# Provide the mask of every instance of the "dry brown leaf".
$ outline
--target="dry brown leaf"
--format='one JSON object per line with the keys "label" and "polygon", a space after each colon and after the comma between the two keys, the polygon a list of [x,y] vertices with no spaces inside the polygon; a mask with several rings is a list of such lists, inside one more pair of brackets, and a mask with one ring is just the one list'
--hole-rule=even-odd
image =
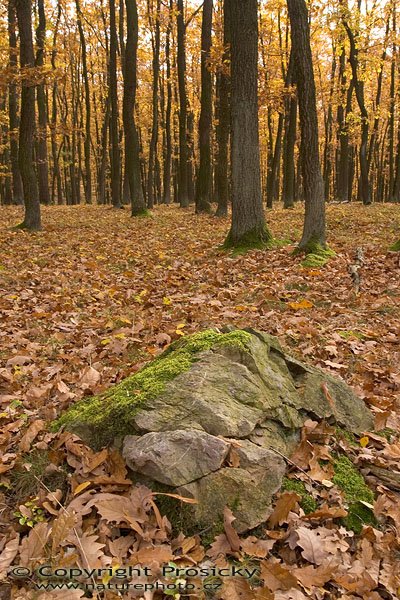
{"label": "dry brown leaf", "polygon": [[274,529],[278,524],[281,525],[287,522],[287,518],[289,513],[296,505],[301,499],[299,495],[294,492],[284,492],[279,498],[276,503],[274,510],[270,516],[268,520],[269,525]]}
{"label": "dry brown leaf", "polygon": [[32,443],[39,433],[45,429],[46,425],[45,421],[39,419],[31,423],[26,432],[22,438],[19,444],[19,448],[21,452],[28,452],[30,449]]}
{"label": "dry brown leaf", "polygon": [[16,556],[18,552],[20,535],[15,533],[15,537],[8,542],[3,550],[0,554],[0,581],[4,579],[7,575],[7,571]]}
{"label": "dry brown leaf", "polygon": [[240,546],[241,542],[237,532],[232,525],[236,518],[228,507],[224,507],[224,527],[226,536],[231,548],[232,552],[237,552],[240,550]]}
{"label": "dry brown leaf", "polygon": [[261,564],[261,577],[268,588],[273,592],[280,590],[289,590],[292,588],[298,588],[297,579],[292,575],[290,571],[281,564],[263,561]]}

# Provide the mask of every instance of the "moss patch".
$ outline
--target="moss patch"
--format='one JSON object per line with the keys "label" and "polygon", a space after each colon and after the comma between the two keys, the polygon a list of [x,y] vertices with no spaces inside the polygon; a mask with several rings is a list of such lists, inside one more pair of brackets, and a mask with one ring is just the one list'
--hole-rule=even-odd
{"label": "moss patch", "polygon": [[229,233],[224,243],[221,248],[225,250],[231,250],[234,256],[243,254],[250,250],[257,249],[261,249],[261,250],[269,248],[273,245],[273,238],[265,223],[262,227],[258,227],[248,232],[239,238],[234,240],[231,231]]}
{"label": "moss patch", "polygon": [[246,352],[247,345],[251,338],[250,334],[240,330],[227,333],[223,333],[213,330],[208,330],[191,335],[175,342],[161,355],[132,376],[125,379],[119,384],[110,388],[101,395],[88,398],[75,404],[62,416],[54,423],[53,430],[57,430],[62,426],[73,430],[75,425],[81,430],[86,424],[90,431],[95,432],[96,438],[93,442],[93,447],[100,447],[109,444],[117,436],[122,436],[132,432],[131,419],[147,401],[153,399],[162,394],[167,383],[189,369],[196,360],[199,353],[210,349],[215,346],[235,346]]}
{"label": "moss patch", "polygon": [[345,456],[340,456],[333,464],[335,474],[332,481],[344,492],[345,498],[349,505],[349,514],[344,520],[345,526],[356,533],[361,533],[364,524],[375,524],[375,519],[372,510],[365,506],[362,502],[372,504],[374,501],[374,494],[366,484],[363,477],[358,471],[350,460]]}
{"label": "moss patch", "polygon": [[329,248],[325,248],[318,244],[312,244],[305,249],[306,255],[305,259],[302,261],[301,265],[306,268],[320,268],[326,265],[328,261],[332,258],[336,256],[335,252]]}
{"label": "moss patch", "polygon": [[317,509],[318,505],[316,501],[307,490],[303,482],[294,479],[284,478],[282,486],[282,490],[287,491],[292,491],[298,494],[301,498],[300,505],[306,514],[312,513]]}
{"label": "moss patch", "polygon": [[390,249],[392,251],[399,252],[400,250],[400,238],[396,243],[391,246]]}

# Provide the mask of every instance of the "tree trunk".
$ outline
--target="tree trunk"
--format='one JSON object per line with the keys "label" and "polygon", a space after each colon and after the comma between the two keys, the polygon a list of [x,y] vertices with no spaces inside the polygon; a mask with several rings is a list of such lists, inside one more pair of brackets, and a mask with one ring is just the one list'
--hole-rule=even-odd
{"label": "tree trunk", "polygon": [[[19,164],[23,186],[25,209],[24,221],[18,227],[32,231],[37,231],[41,229],[41,214],[36,175],[34,167],[33,154],[35,127],[35,85],[29,79],[29,72],[22,81],[20,125],[19,132]],[[31,0],[16,0],[16,6],[20,43],[20,61],[21,69],[33,68],[35,63],[32,29]]]}
{"label": "tree trunk", "polygon": [[[18,146],[17,131],[19,126],[17,88],[13,81],[9,85],[8,99],[9,103],[9,124],[10,146],[10,151],[12,178],[12,199],[13,203],[19,205],[23,204],[23,192],[21,175],[18,163]],[[8,25],[9,47],[9,68],[12,73],[16,75],[17,63],[17,50],[16,25],[15,0],[9,0],[8,7]]]}
{"label": "tree trunk", "polygon": [[[37,166],[39,193],[39,201],[46,205],[50,204],[49,182],[48,175],[47,129],[47,108],[44,83],[39,83],[36,89],[37,93],[38,118],[37,147]],[[35,65],[41,69],[44,64],[44,50],[46,31],[46,21],[43,0],[38,0],[38,26],[36,30],[36,37],[37,49]]]}
{"label": "tree trunk", "polygon": [[228,247],[262,247],[272,239],[265,222],[262,200],[260,162],[258,103],[258,27],[257,0],[230,0],[231,32],[231,85],[232,131],[231,163],[232,167],[232,225],[225,244]]}
{"label": "tree trunk", "polygon": [[[51,144],[53,163],[53,171],[52,194],[51,200],[54,204],[54,185],[56,182],[57,188],[57,204],[61,205],[63,202],[63,197],[62,182],[60,170],[59,153],[57,142],[57,107],[58,85],[57,80],[55,79],[52,90],[52,105],[51,128]],[[53,71],[56,71],[57,39],[61,15],[61,6],[58,2],[57,9],[57,16],[54,28],[53,41],[53,47],[51,57],[51,63]]]}
{"label": "tree trunk", "polygon": [[167,100],[165,120],[165,152],[164,161],[163,184],[163,202],[166,204],[170,204],[171,200],[171,180],[172,158],[172,134],[171,130],[172,124],[172,92],[171,69],[171,50],[170,43],[172,31],[173,0],[170,0],[169,13],[169,17],[166,35],[166,43],[165,54],[166,66],[167,88]]}
{"label": "tree trunk", "polygon": [[209,63],[212,41],[212,30],[213,0],[204,0],[203,9],[201,43],[201,110],[199,122],[199,144],[200,162],[196,185],[196,213],[211,213],[212,182],[211,147],[212,107],[212,76]]}
{"label": "tree trunk", "polygon": [[85,92],[85,129],[84,150],[85,172],[85,199],[87,204],[92,204],[92,187],[91,164],[91,111],[90,92],[88,75],[86,42],[82,24],[82,18],[80,4],[79,0],[75,0],[77,16],[77,24],[79,33],[82,57],[82,68]]}
{"label": "tree trunk", "polygon": [[181,208],[189,207],[188,182],[188,150],[187,127],[187,104],[186,81],[186,67],[185,32],[186,28],[184,20],[184,9],[183,0],[177,0],[177,30],[178,42],[177,61],[178,75],[179,97],[179,174],[178,195]]}
{"label": "tree trunk", "polygon": [[217,152],[215,170],[215,187],[216,197],[218,204],[216,216],[223,217],[227,215],[228,211],[229,183],[229,162],[228,157],[230,130],[230,72],[229,68],[230,58],[230,31],[229,0],[223,0],[224,36],[224,51],[222,60],[222,64],[217,75],[217,125],[216,130]]}
{"label": "tree trunk", "polygon": [[358,73],[358,66],[359,62],[358,55],[359,52],[356,38],[347,21],[347,17],[348,7],[344,6],[344,11],[342,20],[348,36],[350,44],[350,54],[349,58],[351,66],[355,92],[361,115],[361,142],[359,155],[360,165],[360,193],[361,199],[364,205],[371,205],[371,195],[369,177],[368,150],[369,128],[369,116],[366,108],[364,94],[364,81],[359,78]]}
{"label": "tree trunk", "polygon": [[158,141],[158,101],[159,83],[160,61],[160,13],[161,7],[160,0],[156,0],[156,12],[154,22],[151,12],[150,4],[148,0],[148,18],[150,26],[154,31],[154,36],[152,32],[152,41],[153,59],[152,66],[153,74],[152,97],[152,130],[149,153],[148,179],[147,184],[147,205],[150,210],[154,205],[155,178],[157,145]]}
{"label": "tree trunk", "polygon": [[297,98],[295,95],[291,95],[287,100],[288,107],[287,112],[287,125],[285,134],[283,164],[283,187],[282,192],[284,208],[288,209],[294,207],[295,195],[295,149],[297,129]]}
{"label": "tree trunk", "polygon": [[110,16],[110,49],[109,72],[109,77],[111,108],[110,131],[111,151],[111,201],[114,208],[121,208],[120,163],[119,133],[118,130],[118,101],[117,78],[117,44],[118,46],[117,36],[115,10],[115,0],[109,0]]}
{"label": "tree trunk", "polygon": [[131,200],[131,212],[132,216],[138,216],[146,213],[146,209],[141,179],[139,142],[135,119],[135,107],[137,80],[137,58],[138,36],[138,17],[136,0],[125,0],[127,21],[127,35],[125,51],[124,84],[123,109],[123,117],[125,136],[126,168]]}
{"label": "tree trunk", "polygon": [[298,92],[301,135],[301,158],[305,204],[305,215],[303,235],[298,248],[307,252],[314,251],[319,246],[326,247],[324,184],[321,172],[319,152],[318,123],[316,100],[316,93],[310,39],[310,30],[307,7],[304,0],[287,0],[291,29],[292,49],[295,68],[295,76]]}

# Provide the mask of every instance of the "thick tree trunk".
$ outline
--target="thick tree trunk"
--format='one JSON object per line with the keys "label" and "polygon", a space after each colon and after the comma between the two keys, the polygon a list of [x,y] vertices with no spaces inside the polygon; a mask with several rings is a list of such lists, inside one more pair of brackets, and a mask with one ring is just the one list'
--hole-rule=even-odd
{"label": "thick tree trunk", "polygon": [[[37,142],[37,166],[39,193],[40,202],[46,205],[50,204],[49,180],[48,173],[47,131],[47,107],[44,83],[40,83],[37,87],[38,123]],[[44,66],[44,50],[46,31],[46,21],[43,0],[38,0],[38,26],[36,30],[36,37],[37,49],[35,65],[40,68]]]}
{"label": "thick tree trunk", "polygon": [[[29,72],[22,81],[20,125],[19,132],[19,164],[23,186],[25,209],[24,221],[18,227],[33,231],[41,230],[41,214],[36,175],[34,167],[33,154],[35,127],[35,85],[29,79]],[[35,63],[32,32],[31,0],[16,0],[16,6],[20,43],[20,64],[22,69],[33,68]]]}
{"label": "thick tree trunk", "polygon": [[111,201],[114,208],[121,208],[120,161],[119,134],[118,127],[118,102],[117,79],[117,36],[115,10],[115,0],[109,0],[110,16],[110,50],[109,71],[111,115],[110,124],[111,158]]}
{"label": "thick tree trunk", "polygon": [[146,209],[141,179],[139,139],[135,119],[135,107],[137,80],[137,58],[138,36],[138,17],[136,0],[125,0],[127,21],[127,35],[125,51],[124,83],[123,114],[125,137],[126,167],[131,201],[131,210],[132,216],[138,216],[146,213]]}
{"label": "thick tree trunk", "polygon": [[[18,163],[18,138],[17,133],[19,125],[17,87],[12,81],[9,85],[9,91],[8,95],[10,148],[10,153],[12,177],[12,203],[19,205],[23,204],[23,192],[21,175]],[[9,0],[8,7],[8,26],[9,48],[9,67],[11,72],[15,74],[17,67],[17,49],[16,26],[15,0]]]}
{"label": "thick tree trunk", "polygon": [[230,33],[229,0],[223,0],[224,36],[224,50],[222,64],[217,75],[217,125],[216,130],[217,152],[215,170],[215,191],[218,204],[216,216],[223,217],[227,215],[228,211],[229,183],[229,159],[228,154],[229,148],[230,126],[231,117],[230,114],[230,72],[228,66],[230,62]]}
{"label": "thick tree trunk", "polygon": [[203,9],[201,45],[201,110],[199,122],[199,144],[200,162],[196,185],[196,213],[211,213],[212,182],[211,147],[212,107],[212,75],[209,64],[212,41],[212,28],[213,0],[204,0]]}
{"label": "thick tree trunk", "polygon": [[318,123],[316,100],[316,93],[310,42],[310,30],[307,7],[304,0],[287,0],[291,29],[292,49],[295,68],[295,76],[298,92],[301,134],[301,158],[305,204],[305,215],[303,235],[298,248],[307,251],[312,251],[319,246],[326,247],[324,185],[321,170],[319,152]]}
{"label": "thick tree trunk", "polygon": [[230,232],[225,243],[227,247],[263,247],[270,239],[270,234],[266,226],[263,209],[261,185],[258,104],[258,27],[257,0],[231,0],[231,95],[232,117],[232,145],[231,154],[232,176],[232,223]]}
{"label": "thick tree trunk", "polygon": [[178,75],[179,97],[179,175],[178,194],[180,206],[183,208],[189,206],[188,181],[188,150],[187,127],[187,104],[186,81],[186,52],[185,48],[186,28],[184,20],[184,7],[183,0],[177,0],[177,32],[178,39],[177,62]]}

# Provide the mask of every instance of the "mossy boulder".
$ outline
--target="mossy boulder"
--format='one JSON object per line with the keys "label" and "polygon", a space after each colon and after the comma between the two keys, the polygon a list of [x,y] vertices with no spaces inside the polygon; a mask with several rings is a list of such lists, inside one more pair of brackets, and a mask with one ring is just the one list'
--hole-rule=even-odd
{"label": "mossy boulder", "polygon": [[199,503],[193,510],[193,520],[207,527],[220,519],[224,505],[229,505],[237,517],[236,526],[241,531],[255,527],[268,517],[271,498],[281,485],[285,472],[285,464],[281,455],[289,456],[299,443],[301,428],[307,419],[326,419],[347,431],[357,434],[371,430],[373,425],[371,413],[365,405],[343,381],[291,357],[282,348],[277,338],[253,329],[226,331],[210,330],[179,340],[143,369],[101,395],[79,402],[60,418],[58,424],[79,435],[92,446],[98,448],[119,438],[127,464],[139,477],[147,477],[155,485],[168,485],[171,491],[196,498]]}

